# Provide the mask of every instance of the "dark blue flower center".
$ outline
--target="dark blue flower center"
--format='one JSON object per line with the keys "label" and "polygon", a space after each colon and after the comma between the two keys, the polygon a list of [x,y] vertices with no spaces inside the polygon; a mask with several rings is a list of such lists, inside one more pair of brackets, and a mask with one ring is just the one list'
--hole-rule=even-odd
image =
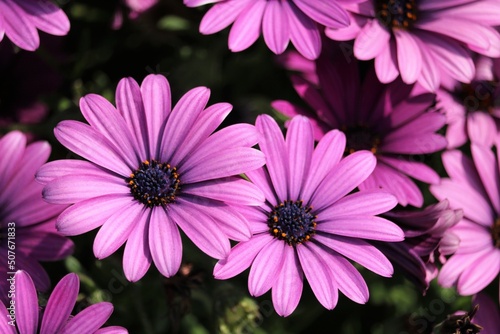
{"label": "dark blue flower center", "polygon": [[147,160],[142,163],[140,167],[131,174],[126,180],[131,190],[133,197],[148,207],[163,206],[172,202],[173,202],[178,191],[180,182],[176,167],[173,167],[166,163],[159,163],[154,160]]}
{"label": "dark blue flower center", "polygon": [[269,214],[268,223],[271,235],[278,239],[283,240],[290,245],[297,245],[309,240],[314,235],[316,226],[315,218],[318,218],[311,213],[311,207],[304,207],[302,201],[291,201],[287,200],[274,207],[274,210]]}
{"label": "dark blue flower center", "polygon": [[351,127],[343,127],[342,130],[346,136],[346,142],[345,155],[348,155],[360,150],[368,150],[375,154],[377,151],[380,144],[380,137],[372,131],[373,130],[366,126],[355,126]]}
{"label": "dark blue flower center", "polygon": [[487,112],[491,114],[494,110],[495,106],[500,105],[500,101],[496,101],[495,96],[495,92],[498,86],[498,82],[492,81],[475,81],[469,84],[462,84],[460,90],[457,95],[463,102],[464,107],[468,112],[481,111]]}
{"label": "dark blue flower center", "polygon": [[417,18],[417,8],[415,0],[377,0],[375,3],[376,16],[383,25],[389,28],[409,29],[416,20]]}

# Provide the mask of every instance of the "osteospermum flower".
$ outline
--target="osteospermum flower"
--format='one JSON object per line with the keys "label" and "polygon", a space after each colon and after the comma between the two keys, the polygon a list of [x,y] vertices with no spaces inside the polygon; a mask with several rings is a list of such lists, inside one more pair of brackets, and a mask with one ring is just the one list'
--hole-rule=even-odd
{"label": "osteospermum flower", "polygon": [[120,80],[116,94],[117,109],[101,96],[89,94],[81,99],[80,104],[83,115],[90,125],[75,121],[62,121],[55,129],[55,136],[64,146],[87,160],[61,160],[48,163],[38,171],[37,179],[46,184],[43,192],[44,198],[51,203],[73,204],[58,217],[57,228],[63,235],[79,235],[101,226],[96,236],[93,249],[96,257],[100,259],[108,257],[126,242],[123,259],[125,275],[131,282],[141,279],[153,261],[161,273],[168,277],[174,275],[181,265],[182,246],[179,228],[205,253],[217,259],[225,258],[230,249],[229,238],[241,241],[250,237],[250,231],[246,219],[227,206],[225,202],[259,206],[264,199],[260,191],[250,183],[236,176],[262,166],[265,161],[263,154],[252,147],[258,140],[257,130],[250,124],[236,124],[213,133],[233,107],[225,102],[205,108],[211,92],[206,87],[197,87],[186,93],[172,110],[169,84],[165,77],[158,75],[148,75],[140,86],[131,78]]}
{"label": "osteospermum flower", "polygon": [[489,146],[493,144],[496,134],[500,128],[500,59],[495,59],[482,56],[476,58],[475,62],[476,66],[476,74],[473,81],[467,85],[453,80],[441,85],[440,89],[437,91],[438,103],[441,109],[446,113],[447,121],[446,137],[448,141],[448,148],[456,148],[461,146],[470,140],[476,143]]}
{"label": "osteospermum flower", "polygon": [[19,47],[26,50],[33,51],[39,47],[39,37],[37,29],[52,35],[62,36],[67,34],[70,28],[70,23],[65,13],[50,0],[0,0],[0,42],[5,35],[15,44]]}
{"label": "osteospermum flower", "polygon": [[50,278],[39,261],[55,261],[63,259],[72,253],[74,246],[71,240],[59,234],[55,228],[55,219],[67,206],[47,204],[43,199],[41,193],[43,187],[35,181],[35,173],[38,168],[47,161],[51,150],[50,145],[44,141],[39,141],[26,145],[26,135],[18,131],[13,131],[0,138],[0,193],[0,251],[2,255],[0,259],[0,300],[7,300],[9,285],[7,279],[11,277],[16,270],[24,270],[32,276],[36,286],[40,290],[44,291],[50,288]]}
{"label": "osteospermum flower", "polygon": [[417,286],[421,291],[425,293],[429,286],[430,281],[434,279],[438,273],[438,269],[435,258],[453,254],[457,249],[459,242],[458,238],[451,233],[447,233],[450,227],[454,226],[463,216],[462,210],[456,209],[451,209],[448,201],[444,200],[438,203],[430,205],[421,210],[405,210],[399,209],[390,211],[380,216],[390,220],[402,228],[405,234],[405,241],[394,243],[372,242],[390,259],[392,263],[400,269],[405,276]]}
{"label": "osteospermum flower", "polygon": [[358,2],[362,0],[317,0],[313,1],[305,0],[281,0],[277,1],[261,0],[183,0],[188,7],[195,7],[211,3],[215,3],[204,16],[200,24],[200,33],[205,34],[211,34],[221,31],[233,23],[228,40],[229,48],[234,52],[245,50],[255,42],[262,32],[265,42],[271,51],[280,55],[287,47],[290,40],[297,50],[305,57],[311,59],[317,58],[321,50],[320,30],[325,26],[335,28],[348,27],[349,21],[347,13],[341,6],[341,2]]}
{"label": "osteospermum flower", "polygon": [[15,295],[13,299],[14,304],[0,305],[0,314],[2,319],[0,323],[0,330],[2,334],[27,334],[31,333],[50,334],[125,334],[129,332],[122,327],[114,326],[101,328],[111,315],[113,311],[113,305],[108,302],[101,302],[87,307],[74,316],[70,316],[78,296],[79,288],[79,279],[76,274],[70,273],[61,279],[52,292],[42,313],[38,304],[37,293],[31,277],[25,271],[19,271],[14,275]]}
{"label": "osteospermum flower", "polygon": [[493,28],[500,24],[500,4],[495,0],[453,0],[447,1],[425,0],[369,0],[359,4],[346,5],[351,17],[351,25],[347,28],[335,30],[327,28],[326,35],[333,39],[342,41],[355,39],[353,54],[360,60],[375,59],[375,66],[378,77],[384,83],[392,82],[400,75],[403,81],[408,84],[417,82],[430,91],[436,91],[442,78],[449,76],[466,84],[473,79],[475,69],[470,53],[472,51],[491,57],[500,57],[500,34]]}
{"label": "osteospermum flower", "polygon": [[489,147],[475,144],[471,144],[472,160],[461,151],[453,150],[445,152],[442,157],[443,163],[449,178],[442,179],[440,184],[431,186],[431,192],[438,199],[448,199],[452,208],[462,208],[465,216],[454,226],[450,228],[449,232],[457,236],[460,240],[457,251],[444,264],[438,276],[438,283],[445,287],[456,286],[458,291],[461,295],[472,295],[482,290],[498,276],[500,269],[500,182],[498,159]]}
{"label": "osteospermum flower", "polygon": [[339,290],[355,302],[364,303],[368,300],[369,292],[363,277],[348,259],[352,260],[380,275],[388,277],[393,273],[392,265],[380,251],[365,240],[376,240],[390,242],[403,240],[403,231],[390,221],[376,216],[393,208],[397,203],[395,197],[380,190],[350,193],[372,173],[377,161],[370,151],[360,151],[342,159],[346,138],[341,132],[334,130],[326,134],[314,150],[313,130],[308,118],[298,115],[291,120],[285,141],[278,125],[270,116],[262,115],[257,118],[256,125],[262,135],[259,145],[267,158],[266,166],[245,175],[266,194],[266,203],[259,207],[240,208],[250,220],[253,235],[250,240],[242,242],[235,246],[227,258],[218,262],[213,270],[217,279],[225,279],[235,276],[251,266],[248,282],[249,292],[257,297],[272,289],[272,300],[277,313],[283,316],[291,314],[298,304],[302,291],[305,276],[319,302],[328,309],[333,309],[337,303]]}
{"label": "osteospermum flower", "polygon": [[[397,81],[389,85],[383,85],[377,79],[373,71],[369,71],[363,82],[359,81],[360,75],[356,60],[348,62],[339,52],[330,52],[329,45],[325,45],[325,51],[316,62],[316,75],[319,85],[313,83],[298,75],[291,75],[292,83],[299,96],[311,107],[312,111],[301,108],[287,101],[279,100],[272,103],[273,108],[290,118],[299,113],[313,119],[313,127],[316,141],[321,139],[328,130],[335,129],[341,130],[346,134],[347,142],[345,154],[350,154],[359,150],[369,150],[376,154],[377,164],[373,174],[360,184],[360,189],[373,189],[382,188],[394,194],[402,206],[410,204],[419,207],[423,205],[423,194],[412,178],[431,184],[439,182],[439,175],[424,163],[425,154],[434,153],[446,147],[446,139],[436,132],[445,124],[446,117],[434,109],[435,95],[430,93],[411,95],[412,87]],[[305,74],[311,78],[310,73]]]}

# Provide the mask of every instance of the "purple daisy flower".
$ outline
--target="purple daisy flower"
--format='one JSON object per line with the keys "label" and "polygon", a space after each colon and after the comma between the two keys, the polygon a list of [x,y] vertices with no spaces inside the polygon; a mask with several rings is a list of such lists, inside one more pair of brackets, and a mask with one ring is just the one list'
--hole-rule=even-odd
{"label": "purple daisy flower", "polygon": [[456,148],[461,146],[469,140],[482,145],[491,146],[500,127],[500,59],[493,59],[488,57],[480,56],[475,60],[476,68],[476,74],[473,81],[468,84],[452,81],[442,85],[437,93],[439,107],[446,113],[448,123],[446,133],[446,137],[448,141],[448,148]]}
{"label": "purple daisy flower", "polygon": [[430,281],[437,277],[438,269],[436,264],[435,257],[441,258],[441,256],[453,254],[458,247],[459,241],[457,237],[451,233],[446,233],[450,227],[454,226],[463,216],[462,210],[455,210],[451,209],[447,200],[444,200],[436,204],[430,205],[422,210],[392,210],[380,216],[392,221],[402,228],[405,234],[405,241],[394,243],[371,242],[378,248],[390,259],[393,264],[401,270],[404,275],[418,287],[421,291],[425,293],[429,286]]}
{"label": "purple daisy flower", "polygon": [[333,50],[325,47],[325,51],[316,62],[316,74],[319,86],[298,75],[291,75],[292,83],[299,96],[312,108],[312,112],[296,106],[287,101],[279,100],[272,103],[273,108],[290,118],[299,113],[313,119],[313,127],[316,141],[321,139],[328,130],[335,129],[343,130],[347,138],[346,155],[359,150],[371,150],[377,156],[377,165],[372,175],[360,185],[360,189],[375,189],[382,188],[394,194],[402,206],[411,205],[419,207],[423,205],[423,194],[412,178],[431,184],[439,182],[439,174],[422,162],[423,155],[436,152],[446,147],[446,138],[435,132],[445,125],[446,116],[434,109],[435,95],[430,93],[411,95],[412,87],[396,81],[389,85],[383,85],[377,79],[373,70],[369,71],[363,82],[359,81],[360,75],[357,61],[348,61],[338,52],[326,52]]}
{"label": "purple daisy flower", "polygon": [[342,41],[355,39],[353,54],[360,60],[375,59],[376,72],[380,80],[385,83],[393,82],[399,75],[406,84],[419,83],[429,91],[436,91],[442,79],[448,76],[466,84],[473,79],[475,69],[470,50],[491,57],[500,57],[500,35],[493,27],[500,25],[500,3],[496,0],[449,0],[445,1],[427,0],[369,0],[362,3],[345,6],[351,16],[351,25],[347,28],[335,30],[330,28],[326,28],[326,35],[332,39]]}
{"label": "purple daisy flower", "polygon": [[256,125],[262,134],[259,145],[267,158],[266,166],[245,175],[264,192],[267,201],[262,206],[241,208],[242,212],[249,218],[253,235],[251,239],[235,246],[227,258],[218,262],[213,270],[216,279],[225,279],[235,276],[251,266],[248,285],[251,295],[260,296],[272,288],[272,300],[277,313],[282,316],[289,316],[297,306],[302,293],[304,275],[321,305],[332,310],[337,304],[338,290],[357,303],[366,303],[369,293],[364,279],[348,259],[352,260],[384,277],[390,277],[394,271],[392,265],[382,253],[364,239],[391,242],[401,241],[404,237],[403,231],[389,220],[375,216],[393,208],[397,203],[395,197],[380,190],[350,193],[373,172],[377,160],[370,151],[360,151],[342,159],[346,140],[344,134],[335,130],[327,133],[314,149],[313,128],[306,117],[296,116],[291,121],[285,141],[277,123],[268,114],[257,117]]}
{"label": "purple daisy flower", "polygon": [[36,50],[39,46],[39,37],[37,29],[52,35],[62,36],[67,34],[70,28],[70,23],[65,13],[53,3],[48,0],[0,0],[0,42],[5,35],[15,44],[21,48],[30,51]]}
{"label": "purple daisy flower", "polygon": [[42,197],[42,186],[35,179],[35,171],[48,160],[51,150],[50,146],[47,142],[39,141],[26,145],[26,136],[20,132],[13,131],[0,138],[0,185],[1,190],[0,197],[0,251],[2,255],[0,259],[0,299],[5,301],[7,297],[9,272],[24,270],[32,276],[37,288],[42,291],[49,290],[51,280],[39,261],[55,261],[63,259],[72,253],[74,246],[71,240],[59,234],[55,228],[56,217],[67,207],[63,205],[54,205],[46,203]]}
{"label": "purple daisy flower", "polygon": [[27,334],[31,333],[50,334],[125,334],[129,332],[123,327],[114,326],[101,328],[111,315],[113,311],[113,304],[106,302],[102,302],[89,306],[76,315],[70,316],[78,296],[79,288],[79,279],[76,274],[70,273],[61,279],[52,292],[43,311],[40,312],[36,290],[30,275],[20,270],[14,276],[15,291],[14,304],[0,305],[0,314],[2,319],[0,323],[0,331],[4,334]]}
{"label": "purple daisy flower", "polygon": [[65,147],[89,161],[73,160],[61,160],[48,163],[37,172],[37,179],[46,184],[42,194],[48,202],[62,204],[73,204],[60,215],[57,221],[57,228],[63,235],[79,235],[101,226],[96,236],[93,249],[96,257],[100,259],[108,257],[126,242],[123,259],[124,272],[129,281],[136,281],[143,277],[152,262],[165,277],[173,276],[181,266],[182,246],[179,228],[205,253],[217,259],[223,259],[230,251],[230,238],[234,240],[247,240],[251,235],[247,220],[226,204],[261,205],[265,198],[256,186],[238,176],[265,164],[264,154],[251,147],[258,142],[258,132],[251,124],[236,124],[213,133],[233,108],[229,103],[219,103],[205,108],[211,92],[205,87],[197,87],[186,93],[172,109],[169,82],[161,75],[148,75],[140,86],[131,78],[122,79],[118,85],[116,95],[117,108],[100,96],[91,94],[81,98],[80,105],[83,115],[90,125],[75,121],[62,121],[55,129],[55,136]]}
{"label": "purple daisy flower", "polygon": [[280,55],[287,47],[290,40],[297,50],[305,57],[311,59],[317,58],[321,50],[321,43],[320,30],[324,27],[341,28],[349,26],[349,18],[346,11],[342,7],[346,3],[355,3],[363,0],[281,0],[277,1],[257,0],[184,0],[184,4],[190,7],[194,7],[212,3],[216,3],[204,16],[200,24],[200,33],[205,34],[211,34],[221,31],[233,23],[229,36],[228,44],[231,51],[238,52],[247,49],[256,41],[262,32],[265,42],[271,51]]}
{"label": "purple daisy flower", "polygon": [[456,236],[460,239],[457,251],[444,264],[438,276],[438,283],[445,287],[456,286],[458,291],[461,295],[472,295],[482,290],[498,276],[500,268],[500,177],[498,159],[489,147],[471,144],[472,160],[461,151],[453,150],[443,153],[442,160],[449,178],[442,179],[440,184],[431,186],[431,192],[438,199],[448,199],[452,208],[463,208],[464,218],[448,230]]}

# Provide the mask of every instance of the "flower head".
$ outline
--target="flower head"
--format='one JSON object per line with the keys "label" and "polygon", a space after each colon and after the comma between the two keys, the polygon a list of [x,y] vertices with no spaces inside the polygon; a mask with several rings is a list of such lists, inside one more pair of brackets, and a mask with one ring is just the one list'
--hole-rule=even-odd
{"label": "flower head", "polygon": [[[67,207],[63,205],[53,205],[45,202],[42,197],[42,186],[35,179],[35,171],[48,160],[51,149],[47,142],[39,141],[26,145],[27,138],[23,133],[13,130],[0,139],[0,187],[1,191],[0,196],[0,252],[5,255],[0,258],[0,300],[6,300],[8,288],[7,284],[8,272],[13,272],[19,269],[28,272],[32,277],[37,289],[44,291],[50,288],[50,280],[48,274],[38,261],[55,261],[63,259],[72,253],[74,246],[71,240],[59,234],[55,228],[55,218]],[[6,256],[14,253],[14,257]]]}
{"label": "flower head", "polygon": [[[204,16],[200,24],[200,33],[205,34],[212,34],[222,30],[233,23],[229,36],[229,48],[234,52],[245,50],[257,40],[261,32],[268,47],[276,54],[281,54],[287,47],[290,40],[298,51],[306,58],[313,59],[317,58],[321,50],[320,30],[323,26],[335,28],[346,27],[349,23],[348,15],[338,0],[286,0],[282,1],[256,0],[183,0],[187,6],[194,7],[211,3],[215,3],[211,9]],[[351,2],[359,2],[355,0]]]}
{"label": "flower head", "polygon": [[[371,70],[361,83],[357,61],[348,62],[339,52],[330,53],[330,49],[326,48],[316,63],[316,74],[318,85],[306,80],[300,75],[291,75],[292,83],[299,96],[311,107],[312,111],[303,109],[283,100],[274,101],[271,106],[288,117],[301,114],[312,119],[316,141],[322,138],[326,132],[332,129],[338,129],[344,132],[347,138],[345,155],[361,150],[371,150],[377,158],[377,165],[372,175],[360,185],[360,189],[373,189],[382,188],[394,194],[402,206],[411,205],[419,207],[423,205],[423,194],[412,178],[431,184],[439,182],[439,175],[422,161],[425,154],[434,153],[446,147],[446,139],[436,132],[445,124],[446,117],[433,108],[436,95],[429,93],[411,95],[412,87],[397,81],[389,85],[382,85]],[[307,72],[307,78],[312,76]]]}
{"label": "flower head", "polygon": [[452,208],[463,209],[464,217],[454,226],[447,231],[460,238],[460,242],[456,251],[444,264],[438,276],[438,282],[445,287],[456,286],[458,291],[461,295],[472,295],[482,290],[496,278],[500,272],[500,179],[498,159],[489,147],[471,144],[472,160],[462,152],[457,150],[453,150],[443,153],[442,160],[449,178],[442,179],[440,184],[431,186],[431,193],[440,200],[447,198]]}
{"label": "flower head", "polygon": [[63,277],[55,287],[48,299],[46,307],[40,312],[36,290],[30,275],[20,269],[13,278],[15,283],[14,312],[10,311],[12,304],[6,305],[0,303],[0,312],[2,319],[0,323],[0,331],[5,334],[25,334],[29,333],[52,334],[74,333],[83,334],[93,334],[103,333],[124,334],[129,333],[126,329],[116,326],[101,328],[111,315],[113,311],[113,304],[106,302],[102,302],[89,306],[76,315],[70,316],[78,296],[79,288],[79,279],[76,274],[71,273]]}
{"label": "flower head", "polygon": [[314,149],[313,130],[309,120],[302,116],[296,116],[291,121],[285,141],[278,125],[270,116],[262,115],[257,118],[256,125],[262,135],[259,145],[267,158],[266,166],[246,174],[250,180],[262,190],[266,197],[266,203],[258,207],[239,208],[249,219],[253,235],[250,240],[241,242],[233,248],[229,256],[216,264],[214,271],[215,278],[225,279],[235,276],[251,266],[248,284],[251,295],[259,296],[272,289],[273,304],[278,314],[285,316],[290,315],[297,306],[302,293],[304,276],[320,303],[328,309],[333,309],[337,303],[339,290],[355,302],[364,303],[368,300],[368,288],[361,275],[348,259],[352,260],[380,275],[387,277],[392,275],[393,267],[383,254],[366,240],[393,242],[403,240],[403,231],[390,221],[376,216],[393,208],[397,203],[395,197],[381,190],[350,193],[373,172],[377,160],[370,151],[360,151],[342,159],[346,140],[344,134],[335,130],[327,133]]}
{"label": "flower head", "polygon": [[362,3],[345,6],[351,17],[351,25],[343,29],[326,28],[326,35],[335,40],[348,40],[355,39],[353,52],[357,59],[364,60],[375,59],[375,67],[378,78],[385,83],[392,82],[400,75],[403,82],[410,84],[417,82],[430,91],[436,91],[442,79],[449,77],[468,84],[473,78],[475,70],[470,51],[493,57],[500,57],[500,35],[493,27],[500,25],[500,4],[495,0],[464,1],[460,0],[443,1],[429,0],[369,0]]}
{"label": "flower head", "polygon": [[471,82],[467,84],[461,83],[454,80],[441,85],[440,89],[437,91],[438,105],[446,114],[448,123],[446,132],[446,136],[448,143],[448,148],[456,148],[461,146],[469,140],[479,144],[491,146],[500,127],[500,59],[494,59],[482,56],[478,56],[475,60],[476,68],[476,74]]}
{"label": "flower head", "polygon": [[65,13],[53,3],[49,0],[39,0],[35,1],[29,0],[0,0],[0,42],[5,34],[14,44],[23,49],[30,51],[36,50],[39,46],[39,37],[37,29],[53,35],[62,36],[67,34],[70,28],[70,23]]}
{"label": "flower head", "polygon": [[230,249],[229,239],[242,240],[251,237],[247,220],[224,202],[259,206],[265,198],[257,188],[237,175],[250,171],[263,165],[265,161],[263,154],[251,147],[257,143],[258,135],[254,127],[248,124],[236,124],[213,133],[233,108],[224,102],[205,108],[211,92],[205,87],[194,88],[184,95],[172,110],[169,84],[165,77],[158,75],[148,75],[140,86],[131,78],[120,80],[116,96],[117,108],[100,96],[91,94],[82,98],[80,105],[83,114],[90,125],[75,121],[63,121],[55,129],[55,136],[66,147],[87,160],[61,160],[48,163],[37,172],[37,179],[46,184],[43,192],[44,198],[51,203],[73,204],[60,215],[57,221],[57,229],[65,235],[79,235],[101,226],[96,236],[93,249],[95,256],[101,259],[111,255],[126,242],[123,260],[125,275],[131,282],[141,279],[153,261],[163,275],[170,277],[178,271],[182,257],[182,246],[179,228],[205,253],[217,259],[225,258]]}

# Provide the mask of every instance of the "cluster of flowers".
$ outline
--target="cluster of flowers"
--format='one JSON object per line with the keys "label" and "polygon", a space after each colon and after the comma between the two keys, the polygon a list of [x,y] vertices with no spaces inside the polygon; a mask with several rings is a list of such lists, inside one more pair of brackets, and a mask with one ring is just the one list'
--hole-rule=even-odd
{"label": "cluster of flowers", "polygon": [[[306,280],[319,302],[327,309],[335,308],[340,292],[359,304],[369,299],[368,286],[352,261],[379,275],[390,278],[396,266],[424,292],[435,277],[443,287],[455,287],[461,295],[477,295],[500,275],[500,185],[499,146],[500,46],[500,3],[496,0],[316,0],[184,0],[191,7],[214,3],[201,21],[200,33],[213,34],[233,23],[228,39],[231,51],[243,51],[256,41],[262,31],[265,43],[291,75],[293,87],[306,104],[299,106],[285,100],[275,100],[272,107],[287,117],[286,136],[272,116],[260,115],[254,124],[235,124],[217,130],[233,107],[226,102],[207,106],[211,92],[203,86],[190,90],[172,107],[169,83],[162,75],[148,75],[140,85],[131,78],[121,79],[116,90],[116,107],[101,96],[90,94],[81,98],[80,109],[87,123],[65,120],[53,130],[60,144],[84,159],[69,159],[47,162],[51,147],[45,142],[26,143],[26,136],[16,130],[0,138],[0,219],[2,231],[11,220],[17,223],[18,303],[25,314],[17,320],[20,333],[31,333],[38,325],[38,310],[35,289],[48,290],[50,281],[39,261],[59,260],[72,253],[73,243],[67,238],[99,228],[92,248],[97,259],[107,258],[124,245],[123,270],[128,280],[135,283],[144,276],[152,264],[167,278],[177,273],[182,261],[181,231],[202,251],[218,261],[213,271],[216,279],[230,279],[249,268],[248,289],[254,297],[270,291],[276,312],[286,317],[296,309]],[[0,0],[0,40],[4,34],[19,47],[31,51],[39,46],[37,28],[57,36],[67,33],[70,24],[63,11],[49,1]],[[108,304],[94,305],[68,321],[71,305],[78,289],[77,278],[70,274],[55,287],[41,323],[40,333],[75,333],[83,321],[94,320],[85,333],[94,333],[108,318],[113,308]],[[426,163],[428,156],[443,151],[442,160],[447,177],[443,177]],[[6,263],[2,263],[0,286],[4,303],[6,296]],[[429,189],[438,202],[424,207],[423,188]],[[298,52],[285,52],[290,40]],[[96,333],[121,332],[125,329],[113,328]],[[15,333],[1,321],[0,329]]]}

